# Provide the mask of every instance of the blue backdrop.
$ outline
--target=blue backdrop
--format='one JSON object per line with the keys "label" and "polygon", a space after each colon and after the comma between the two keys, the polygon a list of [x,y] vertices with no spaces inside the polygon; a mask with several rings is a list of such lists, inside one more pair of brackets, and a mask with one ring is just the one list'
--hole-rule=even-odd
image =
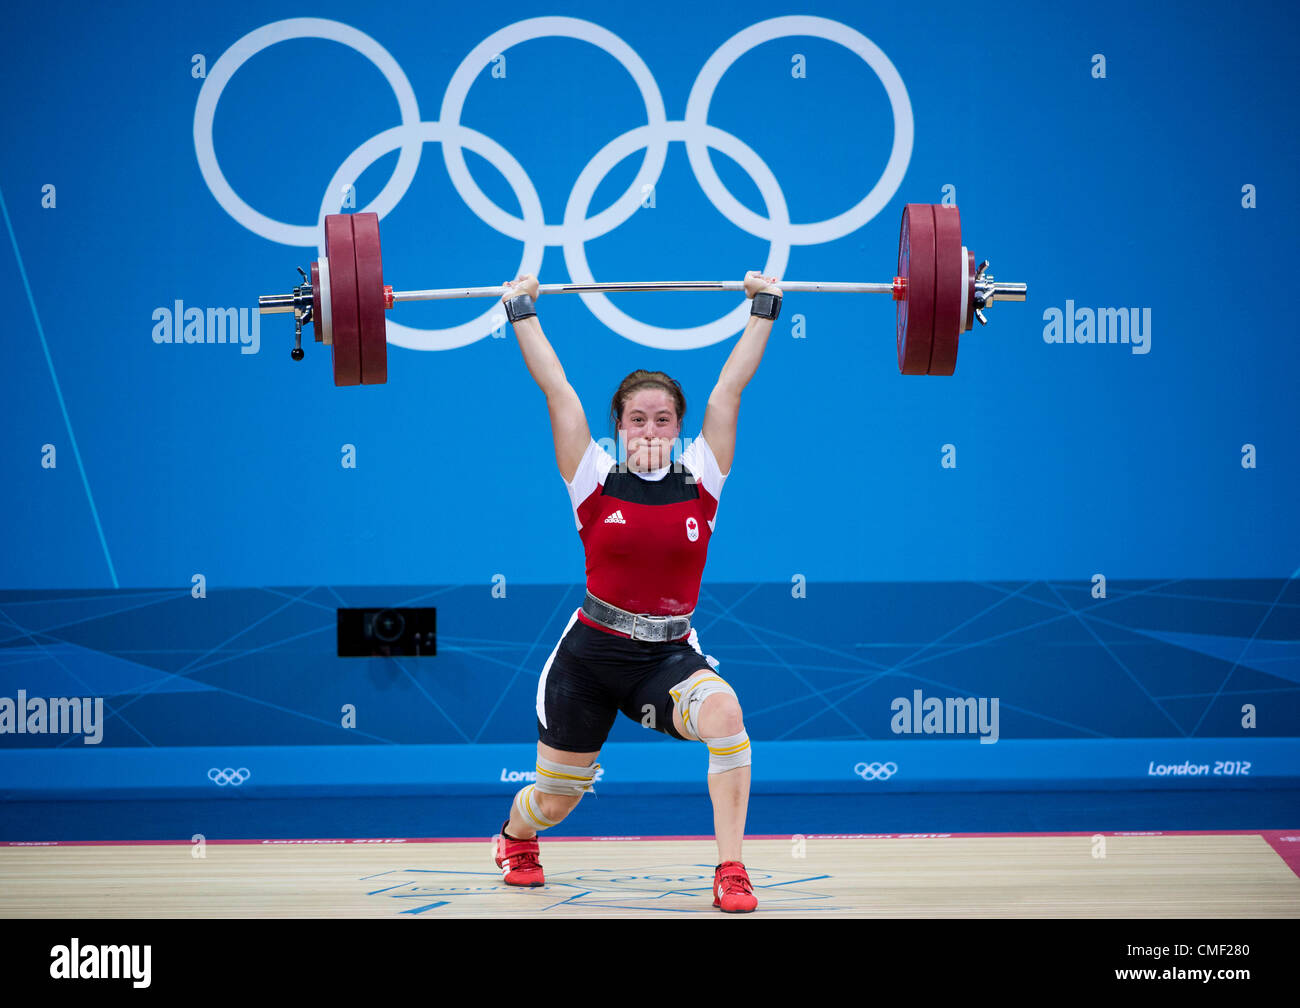
{"label": "blue backdrop", "polygon": [[[979,761],[1024,741],[1073,740],[1119,758],[1130,739],[1174,740],[1123,756],[1112,778],[1151,783],[1148,766],[1198,759],[1190,740],[1226,740],[1203,759],[1254,761],[1265,778],[1300,771],[1300,535],[1290,254],[1299,214],[1290,196],[1297,157],[1292,7],[1272,3],[976,7],[948,1],[909,6],[824,2],[792,21],[785,7],[567,3],[542,21],[524,6],[390,4],[380,13],[338,3],[97,8],[54,2],[11,11],[0,47],[3,344],[0,530],[0,696],[103,696],[103,742],[0,733],[6,792],[80,787],[89,755],[65,771],[48,750],[159,749],[151,769],[122,787],[205,787],[224,747],[282,747],[284,788],[337,784],[312,748],[345,745],[384,753],[360,788],[402,787],[429,759],[415,745],[515,745],[501,766],[528,766],[536,675],[582,593],[583,557],[553,453],[545,404],[489,302],[402,305],[391,313],[388,385],[335,390],[322,346],[294,365],[290,321],[252,313],[258,294],[286,292],[316,253],[324,209],[380,211],[387,281],[400,288],[498,283],[526,267],[550,282],[578,277],[738,279],[752,267],[793,279],[892,279],[903,203],[956,202],[966,243],[1000,278],[1029,284],[1029,302],[994,306],[989,326],[965,335],[954,378],[902,378],[895,367],[893,304],[887,297],[789,295],[742,410],[735,466],[724,490],[701,603],[701,639],[739,688],[756,741],[858,746],[817,752],[795,777],[853,782],[918,739],[890,728],[896,697],[999,697],[1000,744],[946,740],[920,781],[1066,780],[1082,762],[1027,755],[1007,776]],[[607,405],[618,381],[635,367],[667,370],[685,386],[689,437],[744,317],[732,295],[544,299],[540,316],[598,436],[611,436]],[[407,663],[333,658],[334,606],[439,604],[440,656]],[[1061,327],[1084,331],[1123,308],[1142,343],[1053,342]],[[179,778],[168,749],[204,747]],[[700,753],[680,746],[683,780],[698,778]],[[217,323],[239,325],[242,341],[215,342]],[[655,777],[629,749],[629,781]],[[613,739],[650,744],[630,722]]]}

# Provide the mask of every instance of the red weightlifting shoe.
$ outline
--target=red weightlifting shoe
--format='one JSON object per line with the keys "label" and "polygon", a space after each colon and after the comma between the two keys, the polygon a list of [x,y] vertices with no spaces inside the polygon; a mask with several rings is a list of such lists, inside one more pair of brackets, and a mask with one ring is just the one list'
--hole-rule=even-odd
{"label": "red weightlifting shoe", "polygon": [[750,880],[744,865],[736,860],[720,864],[715,870],[714,893],[714,906],[730,913],[745,913],[754,911],[757,905],[757,900]]}
{"label": "red weightlifting shoe", "polygon": [[505,834],[503,825],[503,831],[494,838],[494,857],[496,865],[503,872],[504,882],[508,885],[527,887],[538,887],[545,884],[544,875],[539,859],[539,846],[535,837],[527,840],[517,840],[509,837]]}

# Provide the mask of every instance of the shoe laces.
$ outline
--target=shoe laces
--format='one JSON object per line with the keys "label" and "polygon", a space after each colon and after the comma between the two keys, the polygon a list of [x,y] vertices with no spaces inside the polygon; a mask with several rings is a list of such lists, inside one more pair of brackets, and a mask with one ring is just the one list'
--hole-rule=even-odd
{"label": "shoe laces", "polygon": [[719,891],[726,894],[738,892],[748,895],[753,895],[752,883],[748,877],[746,870],[742,867],[729,867],[719,871],[718,877]]}
{"label": "shoe laces", "polygon": [[539,853],[531,851],[525,851],[512,854],[508,858],[509,863],[512,870],[527,868],[540,868]]}

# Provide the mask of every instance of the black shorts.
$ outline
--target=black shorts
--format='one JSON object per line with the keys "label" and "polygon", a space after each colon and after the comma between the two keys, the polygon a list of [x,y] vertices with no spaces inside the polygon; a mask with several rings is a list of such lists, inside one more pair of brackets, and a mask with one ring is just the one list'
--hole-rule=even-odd
{"label": "black shorts", "polygon": [[619,711],[641,724],[681,740],[672,722],[674,704],[668,689],[699,671],[712,669],[707,657],[686,641],[654,643],[623,638],[591,627],[575,617],[544,669],[538,689],[538,730],[541,743],[570,753],[600,751]]}

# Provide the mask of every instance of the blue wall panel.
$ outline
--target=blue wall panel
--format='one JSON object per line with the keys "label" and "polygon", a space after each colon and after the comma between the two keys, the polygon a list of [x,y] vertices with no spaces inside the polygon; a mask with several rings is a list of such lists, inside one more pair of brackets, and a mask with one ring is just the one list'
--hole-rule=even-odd
{"label": "blue wall panel", "polygon": [[[400,288],[499,283],[526,265],[548,282],[572,279],[584,260],[597,278],[736,278],[759,266],[793,279],[891,279],[903,203],[956,201],[968,244],[1001,278],[1029,283],[1029,302],[995,306],[989,326],[966,335],[953,379],[899,377],[888,297],[789,295],[743,406],[736,463],[724,490],[700,608],[700,637],[740,690],[751,735],[769,743],[953,744],[893,732],[890,704],[911,695],[999,698],[999,744],[1064,740],[1098,748],[1164,738],[1174,766],[1184,741],[1296,739],[1300,458],[1294,393],[1300,356],[1289,311],[1295,208],[1294,6],[1004,3],[996,12],[944,0],[917,6],[821,2],[798,22],[783,7],[567,3],[544,23],[523,5],[261,5],[93,7],[57,2],[10,11],[1,44],[0,296],[7,307],[0,378],[0,697],[98,696],[106,700],[103,741],[0,732],[2,789],[27,789],[4,769],[47,749],[282,747],[311,787],[311,747],[527,745],[537,673],[580,597],[584,565],[540,396],[511,337],[495,338],[491,302],[402,305],[391,314],[388,385],[335,390],[323,347],[292,363],[288,320],[251,314],[258,295],[287,291],[317,251],[319,217],[345,184],[381,213],[387,280]],[[697,435],[705,401],[741,325],[734,297],[622,296],[619,316],[576,297],[544,299],[540,316],[598,436],[609,437],[608,400],[622,375],[643,366],[677,375],[689,399],[683,435]],[[334,658],[333,608],[344,603],[438,605],[440,655],[412,662]],[[1146,345],[1050,343],[1053,318],[1123,308],[1142,324]],[[246,309],[245,344],[157,342],[178,309]],[[611,744],[666,745],[627,721]],[[403,153],[381,147],[406,116]],[[341,704],[358,705],[357,728],[340,727]],[[1046,762],[1042,782],[1067,780],[1068,767]]]}

